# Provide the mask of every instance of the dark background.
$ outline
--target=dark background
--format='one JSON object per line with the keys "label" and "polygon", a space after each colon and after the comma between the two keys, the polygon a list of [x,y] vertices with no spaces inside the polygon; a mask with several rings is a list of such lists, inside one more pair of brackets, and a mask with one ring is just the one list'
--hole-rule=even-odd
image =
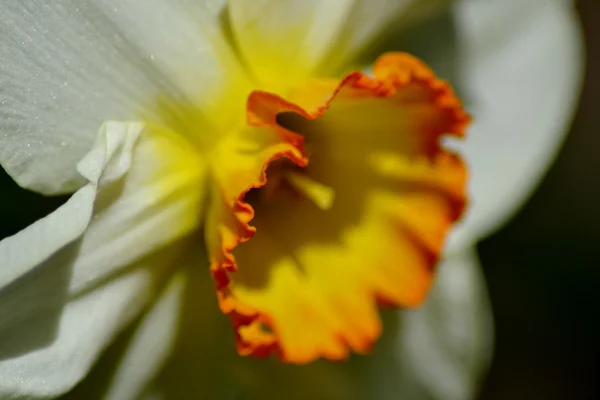
{"label": "dark background", "polygon": [[[490,293],[496,327],[496,348],[491,370],[484,384],[480,400],[529,400],[600,399],[600,389],[597,381],[600,356],[600,250],[600,105],[600,0],[580,0],[578,4],[586,40],[587,58],[586,80],[579,109],[563,150],[535,194],[515,218],[502,230],[480,243],[479,250]],[[63,202],[65,198],[46,199],[42,202],[36,195],[19,190],[16,201],[24,207],[11,207],[10,224],[4,217],[0,229],[0,238],[7,236],[51,211]],[[12,200],[16,189],[10,179],[0,169],[0,201],[9,191]]]}
{"label": "dark background", "polygon": [[587,62],[586,79],[578,112],[567,140],[557,160],[530,201],[504,229],[479,244],[479,252],[489,288],[496,325],[496,351],[490,373],[485,382],[480,400],[561,399],[600,399],[599,376],[600,344],[600,49],[600,0],[582,0],[577,3],[586,40]]}

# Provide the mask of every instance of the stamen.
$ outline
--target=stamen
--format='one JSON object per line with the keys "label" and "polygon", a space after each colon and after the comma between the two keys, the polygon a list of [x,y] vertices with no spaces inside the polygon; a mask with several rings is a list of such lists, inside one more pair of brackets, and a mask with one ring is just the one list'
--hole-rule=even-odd
{"label": "stamen", "polygon": [[300,193],[313,202],[318,207],[323,210],[329,210],[333,205],[335,194],[333,189],[325,185],[314,180],[307,175],[294,172],[285,172],[285,178],[290,185]]}

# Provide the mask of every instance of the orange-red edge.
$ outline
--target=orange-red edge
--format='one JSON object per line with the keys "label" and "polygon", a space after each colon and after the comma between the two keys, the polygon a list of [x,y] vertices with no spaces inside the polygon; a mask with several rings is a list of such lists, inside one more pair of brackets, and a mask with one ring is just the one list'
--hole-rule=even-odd
{"label": "orange-red edge", "polygon": [[[344,77],[328,99],[319,107],[314,110],[306,110],[272,93],[261,91],[255,91],[250,94],[247,104],[247,123],[252,126],[268,126],[276,130],[281,136],[283,141],[293,144],[303,154],[303,137],[279,125],[276,118],[279,113],[294,112],[309,120],[313,120],[321,116],[327,110],[342,88],[349,86],[354,88],[369,89],[375,97],[391,97],[401,88],[409,83],[420,83],[432,90],[437,105],[451,114],[452,123],[442,134],[463,137],[471,119],[463,109],[460,102],[447,82],[437,79],[432,71],[421,61],[406,53],[386,53],[378,58],[373,69],[375,78],[371,78],[360,72],[352,72]],[[276,354],[284,361],[295,363],[305,363],[321,357],[337,360],[345,358],[348,354],[332,357],[326,353],[317,351],[306,355],[301,359],[288,359],[277,341],[277,328],[269,315],[239,302],[229,290],[229,273],[233,273],[238,269],[232,251],[240,244],[249,240],[256,230],[247,223],[254,217],[254,211],[250,205],[244,201],[244,197],[250,190],[264,186],[267,182],[266,171],[271,162],[282,157],[287,157],[299,166],[305,166],[309,163],[306,156],[299,158],[287,151],[276,154],[266,162],[257,181],[249,186],[233,201],[232,210],[242,227],[241,231],[235,243],[230,246],[222,246],[222,260],[211,263],[211,272],[215,280],[219,304],[222,311],[230,317],[236,334],[238,352],[242,355],[249,355],[263,357]],[[374,292],[374,297],[381,306],[413,306],[418,304],[399,304]],[[252,343],[243,340],[239,332],[243,327],[255,331],[256,342]],[[369,352],[378,337],[364,337],[364,342],[357,351]],[[347,344],[342,331],[335,334],[341,342]],[[268,327],[272,332],[262,331],[261,324]],[[463,205],[456,215],[462,215]]]}

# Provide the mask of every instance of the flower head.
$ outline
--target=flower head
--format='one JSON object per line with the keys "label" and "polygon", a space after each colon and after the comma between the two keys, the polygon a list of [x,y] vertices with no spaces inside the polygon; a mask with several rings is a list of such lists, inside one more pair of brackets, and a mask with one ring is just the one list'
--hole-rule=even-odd
{"label": "flower head", "polygon": [[[59,333],[49,349],[59,355],[75,325],[87,327],[99,343],[72,356],[72,378],[61,385],[38,385],[37,396],[64,392],[78,380],[120,329],[131,321],[160,292],[168,298],[180,288],[183,266],[202,269],[213,276],[220,309],[231,318],[240,354],[265,355],[275,353],[290,363],[305,363],[319,358],[344,359],[352,352],[367,353],[382,331],[376,305],[416,306],[426,297],[449,228],[462,214],[465,204],[466,169],[459,157],[443,148],[443,136],[462,138],[469,119],[450,87],[415,57],[402,53],[385,53],[374,63],[372,76],[351,69],[360,50],[400,14],[408,3],[381,1],[378,8],[367,2],[229,1],[226,7],[218,1],[149,2],[104,0],[93,4],[9,2],[5,8],[13,41],[0,47],[7,62],[0,62],[8,105],[1,114],[8,123],[0,136],[0,163],[20,185],[48,194],[76,191],[63,207],[0,244],[0,283],[8,305],[34,294],[35,301],[0,319],[0,326],[39,319],[41,310],[47,310]],[[35,365],[36,351],[15,351],[14,364],[28,370]],[[40,9],[55,21],[69,20],[69,24],[55,24],[56,33],[43,34],[45,23],[35,16]],[[51,278],[54,292],[41,308],[37,283]],[[19,377],[2,388],[3,393],[19,392]],[[22,69],[24,53],[31,59],[26,74]],[[37,337],[27,350],[41,347]],[[90,312],[101,303],[103,312]]]}
{"label": "flower head", "polygon": [[[311,82],[291,93],[288,100],[266,92],[252,92],[248,104],[249,126],[280,138],[272,140],[271,151],[262,150],[256,171],[243,170],[250,179],[228,179],[227,175],[220,181],[226,204],[218,209],[222,216],[209,218],[205,229],[211,257],[213,274],[217,280],[221,309],[232,316],[238,332],[241,353],[261,353],[276,348],[285,359],[294,362],[306,362],[321,356],[336,359],[347,357],[349,349],[366,353],[381,330],[375,306],[377,301],[404,306],[418,305],[426,295],[449,225],[460,216],[464,205],[465,167],[458,158],[443,150],[439,141],[443,134],[462,135],[468,119],[448,85],[436,79],[428,68],[412,57],[404,54],[389,54],[379,58],[374,67],[374,79],[357,72],[349,74],[339,82],[324,80]],[[234,158],[223,157],[225,164]]]}

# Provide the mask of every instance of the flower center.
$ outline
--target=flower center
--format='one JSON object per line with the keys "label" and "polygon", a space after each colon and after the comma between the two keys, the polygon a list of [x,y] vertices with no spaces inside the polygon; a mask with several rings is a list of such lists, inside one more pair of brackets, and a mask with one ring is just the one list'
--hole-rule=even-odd
{"label": "flower center", "polygon": [[211,158],[216,163],[211,168],[213,183],[205,229],[212,274],[216,281],[221,310],[230,316],[236,330],[238,350],[241,354],[265,355],[276,351],[285,361],[304,363],[319,357],[337,359],[346,358],[350,350],[366,353],[382,330],[376,307],[381,302],[402,306],[413,306],[422,302],[430,285],[436,260],[443,248],[445,235],[450,226],[460,215],[464,207],[466,171],[460,159],[443,148],[441,141],[443,135],[462,136],[468,120],[451,89],[420,62],[408,55],[391,53],[380,58],[374,67],[374,79],[355,71],[337,82],[329,80],[311,81],[284,97],[258,90],[251,93],[247,103],[247,126],[224,139]]}
{"label": "flower center", "polygon": [[328,210],[334,205],[335,193],[334,189],[324,184],[319,182],[310,176],[306,169],[300,167],[286,159],[278,159],[271,163],[267,171],[267,184],[263,187],[252,189],[244,196],[243,200],[252,206],[255,212],[273,205],[274,202],[283,201],[293,204],[297,202],[308,200],[322,210]]}

